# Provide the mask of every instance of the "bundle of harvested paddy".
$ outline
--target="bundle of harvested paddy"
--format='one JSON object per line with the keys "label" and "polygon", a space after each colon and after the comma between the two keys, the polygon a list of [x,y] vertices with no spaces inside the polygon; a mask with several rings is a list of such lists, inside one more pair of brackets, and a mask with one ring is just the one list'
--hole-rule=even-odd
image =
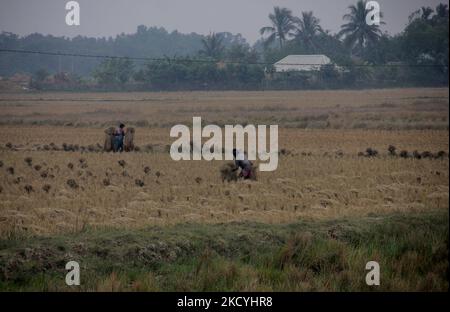
{"label": "bundle of harvested paddy", "polygon": [[237,181],[238,177],[237,169],[234,163],[233,162],[229,162],[225,164],[220,168],[221,177],[223,182],[225,181],[229,182],[233,181]]}

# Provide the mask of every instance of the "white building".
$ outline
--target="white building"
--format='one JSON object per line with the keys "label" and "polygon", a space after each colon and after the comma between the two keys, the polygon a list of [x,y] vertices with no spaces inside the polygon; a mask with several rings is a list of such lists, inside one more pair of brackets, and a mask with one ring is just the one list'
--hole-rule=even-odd
{"label": "white building", "polygon": [[319,71],[322,65],[328,65],[332,64],[331,59],[324,55],[289,55],[274,64],[275,70],[277,72],[303,71],[309,72],[314,71]]}

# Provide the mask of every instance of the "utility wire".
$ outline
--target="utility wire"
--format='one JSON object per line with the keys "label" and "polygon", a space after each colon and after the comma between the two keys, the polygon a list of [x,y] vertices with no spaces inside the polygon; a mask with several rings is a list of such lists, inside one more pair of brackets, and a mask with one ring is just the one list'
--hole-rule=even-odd
{"label": "utility wire", "polygon": [[[28,54],[34,54],[56,56],[63,56],[78,57],[91,58],[114,59],[126,59],[140,61],[157,61],[161,62],[165,61],[176,62],[207,63],[239,64],[244,65],[275,65],[267,62],[248,62],[224,60],[216,60],[212,59],[208,60],[176,58],[161,58],[139,57],[118,56],[104,55],[100,55],[77,53],[54,52],[48,51],[26,50],[14,49],[0,49],[0,52]],[[448,67],[448,65],[440,64],[356,64],[352,65],[336,65],[340,67]],[[278,65],[287,66],[329,66],[333,64],[318,64],[296,63],[282,63]]]}

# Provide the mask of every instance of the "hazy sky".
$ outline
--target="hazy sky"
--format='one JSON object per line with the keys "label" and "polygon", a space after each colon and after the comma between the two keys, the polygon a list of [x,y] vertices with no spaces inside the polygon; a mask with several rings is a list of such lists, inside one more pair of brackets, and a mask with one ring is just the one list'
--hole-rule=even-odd
{"label": "hazy sky", "polygon": [[[60,36],[62,35],[71,37],[81,35],[98,37],[135,32],[137,26],[141,24],[149,26],[164,26],[168,31],[177,30],[184,33],[196,32],[202,34],[213,32],[228,31],[234,33],[241,33],[251,44],[261,37],[258,31],[262,26],[270,25],[267,15],[272,11],[274,6],[286,7],[292,10],[295,15],[300,15],[301,11],[312,11],[321,21],[323,27],[333,32],[337,32],[342,22],[342,16],[347,12],[347,8],[350,4],[354,4],[357,0],[78,0],[81,10],[81,26],[66,26],[65,21],[66,10],[65,5],[69,0],[0,0],[0,31],[10,31],[21,35],[25,35],[35,32]],[[448,4],[449,0],[379,0],[386,24],[383,29],[392,34],[400,32],[407,22],[409,14],[422,6],[430,6],[434,8],[437,4],[442,3]]]}

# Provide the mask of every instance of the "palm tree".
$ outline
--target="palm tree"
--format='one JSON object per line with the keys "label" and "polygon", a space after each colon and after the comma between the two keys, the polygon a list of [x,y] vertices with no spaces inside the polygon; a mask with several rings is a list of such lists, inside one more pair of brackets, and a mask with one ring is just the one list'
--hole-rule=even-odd
{"label": "palm tree", "polygon": [[222,45],[223,37],[219,34],[214,33],[210,33],[206,38],[202,39],[203,48],[204,49],[200,50],[200,54],[209,57],[214,58],[218,58],[221,56],[224,49],[224,46]]}
{"label": "palm tree", "polygon": [[450,17],[449,16],[449,14],[448,5],[442,4],[444,3],[440,3],[436,8],[436,13],[437,17],[442,19]]}
{"label": "palm tree", "polygon": [[260,34],[263,35],[267,33],[269,34],[265,41],[266,46],[274,42],[278,37],[280,48],[282,50],[283,44],[287,38],[291,36],[294,29],[295,31],[294,19],[292,15],[292,11],[286,8],[274,7],[274,12],[268,15],[270,20],[271,20],[272,26],[267,26],[260,29]]}
{"label": "palm tree", "polygon": [[299,18],[295,18],[296,26],[297,27],[295,36],[298,41],[305,45],[306,49],[315,51],[317,48],[316,40],[318,35],[325,33],[320,25],[320,20],[314,16],[312,11],[309,12],[302,12],[302,16]]}
{"label": "palm tree", "polygon": [[421,10],[421,18],[426,21],[428,21],[433,13],[434,12],[432,8],[428,7],[422,7]]}
{"label": "palm tree", "polygon": [[[357,47],[359,53],[361,53],[364,47],[377,41],[381,37],[382,33],[378,25],[368,25],[366,21],[366,17],[369,12],[366,8],[366,0],[359,0],[356,5],[352,5],[348,7],[350,13],[343,16],[344,21],[345,20],[349,22],[341,26],[341,30],[338,35],[340,37],[345,36],[344,40],[345,44],[353,49],[353,48]],[[381,18],[382,16],[381,12],[380,14]]]}

